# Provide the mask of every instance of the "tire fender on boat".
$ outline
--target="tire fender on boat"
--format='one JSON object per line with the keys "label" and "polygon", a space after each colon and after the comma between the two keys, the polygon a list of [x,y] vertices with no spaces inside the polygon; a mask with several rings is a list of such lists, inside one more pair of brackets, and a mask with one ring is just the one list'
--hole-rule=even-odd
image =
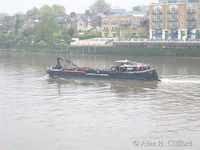
{"label": "tire fender on boat", "polygon": [[98,69],[96,69],[96,73],[99,74],[100,74],[100,70]]}

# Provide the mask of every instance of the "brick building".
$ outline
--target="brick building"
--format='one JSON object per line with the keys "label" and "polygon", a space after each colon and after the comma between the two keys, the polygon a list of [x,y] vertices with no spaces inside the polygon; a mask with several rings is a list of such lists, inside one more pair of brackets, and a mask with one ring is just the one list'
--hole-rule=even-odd
{"label": "brick building", "polygon": [[149,20],[150,26],[149,33],[150,39],[160,39],[164,40],[177,39],[179,40],[194,39],[196,38],[196,32],[199,32],[200,28],[200,0],[159,0],[159,2],[155,4],[151,4],[149,7]]}

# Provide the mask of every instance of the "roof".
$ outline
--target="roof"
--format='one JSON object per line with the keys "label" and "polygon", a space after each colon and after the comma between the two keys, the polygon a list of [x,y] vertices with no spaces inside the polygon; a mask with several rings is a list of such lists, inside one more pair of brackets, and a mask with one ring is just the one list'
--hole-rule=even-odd
{"label": "roof", "polygon": [[117,14],[110,15],[108,16],[116,17],[120,16],[118,17],[124,17],[128,15],[125,13],[123,14],[119,13],[115,13]]}
{"label": "roof", "polygon": [[113,8],[109,11],[111,12],[118,13],[122,13],[120,14],[126,13],[126,10],[121,8]]}
{"label": "roof", "polygon": [[60,15],[56,17],[57,23],[60,24],[64,23],[66,21],[67,17],[66,15]]}
{"label": "roof", "polygon": [[144,16],[148,13],[141,11],[130,11],[125,14],[128,16]]}

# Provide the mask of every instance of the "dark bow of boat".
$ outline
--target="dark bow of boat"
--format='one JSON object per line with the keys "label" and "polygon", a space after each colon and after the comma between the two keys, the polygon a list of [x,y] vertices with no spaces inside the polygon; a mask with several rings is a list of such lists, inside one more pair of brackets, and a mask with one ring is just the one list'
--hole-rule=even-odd
{"label": "dark bow of boat", "polygon": [[[79,67],[70,61],[66,59],[59,57],[57,59],[57,63],[55,67],[48,67],[47,73],[48,73],[50,77],[55,78],[78,78],[89,79],[108,80],[124,80],[143,81],[159,81],[159,78],[156,71],[155,67],[151,67],[150,65],[135,62],[127,60],[123,60],[115,61],[116,65],[112,67],[109,69],[94,69],[87,67]],[[71,66],[66,68],[61,66],[61,60],[67,63]]]}

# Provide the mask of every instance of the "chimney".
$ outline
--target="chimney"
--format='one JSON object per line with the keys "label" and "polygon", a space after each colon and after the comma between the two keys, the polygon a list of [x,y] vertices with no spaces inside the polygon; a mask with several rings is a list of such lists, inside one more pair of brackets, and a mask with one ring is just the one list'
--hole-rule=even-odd
{"label": "chimney", "polygon": [[70,17],[72,18],[76,16],[76,13],[75,12],[71,12]]}
{"label": "chimney", "polygon": [[90,15],[90,11],[89,10],[85,10],[85,15],[88,16]]}

